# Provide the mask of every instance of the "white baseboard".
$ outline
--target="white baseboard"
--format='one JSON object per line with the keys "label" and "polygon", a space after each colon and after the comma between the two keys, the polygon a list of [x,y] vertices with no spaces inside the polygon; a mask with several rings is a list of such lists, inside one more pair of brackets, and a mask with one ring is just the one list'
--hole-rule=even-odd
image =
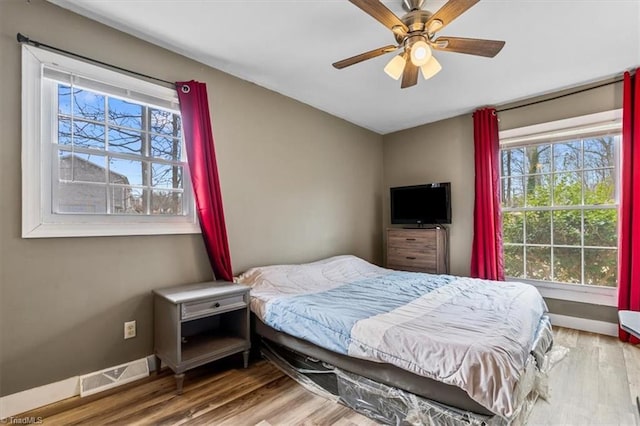
{"label": "white baseboard", "polygon": [[617,337],[618,335],[618,324],[607,322],[562,315],[549,313],[549,317],[551,321],[552,325],[600,334]]}
{"label": "white baseboard", "polygon": [[[5,396],[0,398],[0,423],[5,419],[12,417],[19,414],[76,396],[80,395],[80,387],[79,382],[80,376],[75,376],[70,378]],[[154,355],[146,356],[150,372],[156,370],[156,361]]]}
{"label": "white baseboard", "polygon": [[64,380],[30,389],[6,396],[0,398],[0,419],[5,419],[12,416],[68,398],[79,395],[79,376],[75,376]]}

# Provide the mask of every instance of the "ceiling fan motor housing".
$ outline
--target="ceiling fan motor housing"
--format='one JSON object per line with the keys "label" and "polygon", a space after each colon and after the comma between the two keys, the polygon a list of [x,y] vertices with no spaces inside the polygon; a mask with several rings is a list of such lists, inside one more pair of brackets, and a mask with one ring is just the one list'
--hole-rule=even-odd
{"label": "ceiling fan motor housing", "polygon": [[403,5],[404,9],[410,12],[410,11],[422,9],[423,3],[424,5],[424,0],[403,0]]}
{"label": "ceiling fan motor housing", "polygon": [[[422,33],[426,30],[425,25],[430,18],[433,14],[431,12],[424,10],[415,10],[408,13],[401,18],[402,22],[407,26],[409,30],[408,35],[411,36],[411,33]],[[407,34],[394,33],[397,44],[401,44],[406,40]]]}

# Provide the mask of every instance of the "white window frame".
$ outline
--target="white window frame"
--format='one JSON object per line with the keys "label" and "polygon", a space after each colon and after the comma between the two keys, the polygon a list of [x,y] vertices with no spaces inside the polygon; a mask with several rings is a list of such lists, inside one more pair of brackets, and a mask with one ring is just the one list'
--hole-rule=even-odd
{"label": "white window frame", "polygon": [[178,111],[178,100],[175,90],[155,84],[66,56],[32,46],[22,45],[22,238],[109,236],[172,234],[189,234],[201,232],[197,219],[195,205],[188,168],[185,161],[183,172],[183,197],[187,198],[188,211],[183,215],[170,215],[56,214],[52,208],[52,189],[53,185],[52,162],[54,155],[51,140],[52,122],[57,119],[51,108],[51,102],[47,102],[43,87],[46,82],[43,77],[45,68],[73,74],[118,89],[123,93],[134,93],[139,97],[158,100]]}
{"label": "white window frame", "polygon": [[[580,133],[581,134],[604,131],[621,131],[622,109],[608,111],[512,129],[499,131],[500,148],[508,148],[512,146],[519,146],[538,142],[558,140]],[[617,306],[618,288],[580,284],[580,285],[528,279],[516,277],[506,277],[507,280],[525,282],[536,286],[543,297],[608,306]],[[620,171],[619,165],[617,169],[618,175]]]}

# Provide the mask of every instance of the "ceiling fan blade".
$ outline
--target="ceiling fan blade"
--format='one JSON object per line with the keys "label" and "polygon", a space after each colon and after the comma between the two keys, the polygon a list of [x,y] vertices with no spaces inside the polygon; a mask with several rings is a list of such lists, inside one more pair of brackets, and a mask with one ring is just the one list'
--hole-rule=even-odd
{"label": "ceiling fan blade", "polygon": [[407,61],[404,70],[401,84],[401,88],[407,88],[413,86],[417,84],[418,76],[418,67],[414,65],[411,61]]}
{"label": "ceiling fan blade", "polygon": [[360,62],[394,51],[399,47],[397,46],[389,45],[384,47],[375,49],[340,61],[336,62],[332,64],[336,69],[341,69]]}
{"label": "ceiling fan blade", "polygon": [[501,50],[506,43],[503,41],[478,39],[455,37],[440,37],[434,41],[431,45],[434,49],[444,51],[454,52],[481,56],[488,57],[495,57]]}
{"label": "ceiling fan blade", "polygon": [[374,18],[391,30],[395,32],[400,28],[405,34],[409,30],[407,26],[392,12],[383,4],[377,0],[349,0],[349,1]]}
{"label": "ceiling fan blade", "polygon": [[446,4],[437,11],[426,23],[424,28],[434,28],[432,32],[436,32],[442,29],[448,25],[459,16],[480,1],[478,0],[449,0]]}

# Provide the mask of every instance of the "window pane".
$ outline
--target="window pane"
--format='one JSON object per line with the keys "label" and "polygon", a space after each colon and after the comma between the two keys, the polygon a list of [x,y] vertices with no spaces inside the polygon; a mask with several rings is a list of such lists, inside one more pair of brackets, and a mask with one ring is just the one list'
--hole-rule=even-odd
{"label": "window pane", "polygon": [[514,148],[502,150],[501,160],[502,168],[502,176],[510,176],[521,175],[525,174],[524,157],[524,148]]}
{"label": "window pane", "polygon": [[109,151],[136,154],[144,154],[142,151],[142,133],[133,130],[129,130],[114,128],[109,128]]}
{"label": "window pane", "polygon": [[109,161],[110,177],[110,182],[127,185],[135,185],[140,186],[144,184],[143,176],[144,176],[145,168],[148,167],[146,162],[132,160],[128,160],[110,157]]}
{"label": "window pane", "polygon": [[551,175],[547,174],[542,175],[535,175],[526,177],[527,190],[526,201],[526,205],[530,207],[549,206],[551,205]]}
{"label": "window pane", "polygon": [[144,107],[138,104],[132,103],[116,98],[108,98],[109,112],[109,120],[110,124],[137,129],[142,129],[143,111]]}
{"label": "window pane", "polygon": [[617,247],[617,221],[618,217],[617,213],[617,209],[600,209],[596,210],[584,210],[584,243],[586,246],[609,247]]}
{"label": "window pane", "polygon": [[183,195],[182,192],[164,191],[155,190],[152,192],[151,205],[151,213],[157,215],[179,215],[183,214],[182,205],[182,199]]}
{"label": "window pane", "polygon": [[504,259],[505,275],[511,277],[524,277],[524,267],[523,250],[523,246],[514,246],[504,245]]}
{"label": "window pane", "polygon": [[92,148],[104,150],[105,126],[80,120],[74,120],[72,125],[71,119],[63,118],[58,118],[58,144],[65,145],[73,145],[81,147]]}
{"label": "window pane", "polygon": [[508,178],[502,179],[502,203],[503,207],[524,207],[524,177],[516,177],[514,178]]}
{"label": "window pane", "polygon": [[164,137],[162,136],[152,135],[150,136],[151,144],[151,155],[154,157],[161,158],[172,161],[180,161],[181,157],[181,140],[179,139]]}
{"label": "window pane", "polygon": [[75,118],[83,118],[95,121],[104,122],[105,120],[105,96],[85,89],[74,87],[73,90],[73,113]]}
{"label": "window pane", "polygon": [[61,145],[71,145],[72,143],[71,119],[59,118],[58,121],[58,139],[57,143]]}
{"label": "window pane", "polygon": [[582,205],[582,172],[571,172],[569,173],[558,173],[554,175],[554,203],[559,206],[566,205]]}
{"label": "window pane", "polygon": [[526,266],[527,278],[542,280],[550,280],[551,276],[551,247],[527,247],[526,250],[527,259]]}
{"label": "window pane", "polygon": [[526,212],[526,244],[550,244],[551,240],[551,211],[533,211],[531,212]]}
{"label": "window pane", "polygon": [[162,164],[152,163],[152,186],[156,187],[171,188],[177,189],[182,188],[182,167],[166,165]]}
{"label": "window pane", "polygon": [[58,113],[61,114],[71,115],[71,87],[68,85],[58,84]]}
{"label": "window pane", "polygon": [[577,141],[572,141],[564,143],[555,143],[553,146],[553,153],[554,171],[569,171],[581,169],[581,141]]}
{"label": "window pane", "polygon": [[145,196],[146,190],[138,188],[133,188],[126,186],[113,186],[109,188],[109,193],[111,204],[111,212],[117,214],[146,214],[145,203]]}
{"label": "window pane", "polygon": [[167,111],[156,109],[150,109],[150,130],[155,133],[180,138],[181,136],[181,124],[179,115]]}
{"label": "window pane", "polygon": [[503,237],[503,241],[506,243],[523,243],[524,221],[524,213],[520,212],[505,212],[502,217]]}
{"label": "window pane", "polygon": [[58,208],[56,213],[63,213],[106,214],[107,210],[106,197],[106,185],[82,183],[74,183],[58,182]]}
{"label": "window pane", "polygon": [[584,140],[584,169],[615,167],[615,146],[619,139],[619,136],[603,136],[603,137],[587,139]]}
{"label": "window pane", "polygon": [[80,120],[73,120],[73,145],[82,147],[99,149],[104,150],[105,148],[105,126]]}
{"label": "window pane", "polygon": [[58,154],[59,180],[64,181],[89,182],[97,182],[106,183],[106,178],[105,157],[101,155],[97,155],[78,153],[72,153],[68,151],[59,150]]}
{"label": "window pane", "polygon": [[584,267],[585,273],[585,284],[617,287],[617,249],[584,249],[585,263]]}
{"label": "window pane", "polygon": [[562,248],[554,247],[554,281],[568,283],[582,283],[582,277],[581,266],[582,264],[582,248]]}
{"label": "window pane", "polygon": [[550,173],[551,171],[551,147],[548,143],[543,145],[527,146],[526,149],[526,158],[527,174]]}
{"label": "window pane", "polygon": [[615,183],[613,173],[613,169],[600,169],[602,170],[584,171],[584,190],[585,204],[591,205],[610,204],[615,204]]}
{"label": "window pane", "polygon": [[553,225],[554,245],[575,245],[579,246],[582,244],[581,237],[582,232],[581,219],[581,210],[561,210],[553,212]]}

